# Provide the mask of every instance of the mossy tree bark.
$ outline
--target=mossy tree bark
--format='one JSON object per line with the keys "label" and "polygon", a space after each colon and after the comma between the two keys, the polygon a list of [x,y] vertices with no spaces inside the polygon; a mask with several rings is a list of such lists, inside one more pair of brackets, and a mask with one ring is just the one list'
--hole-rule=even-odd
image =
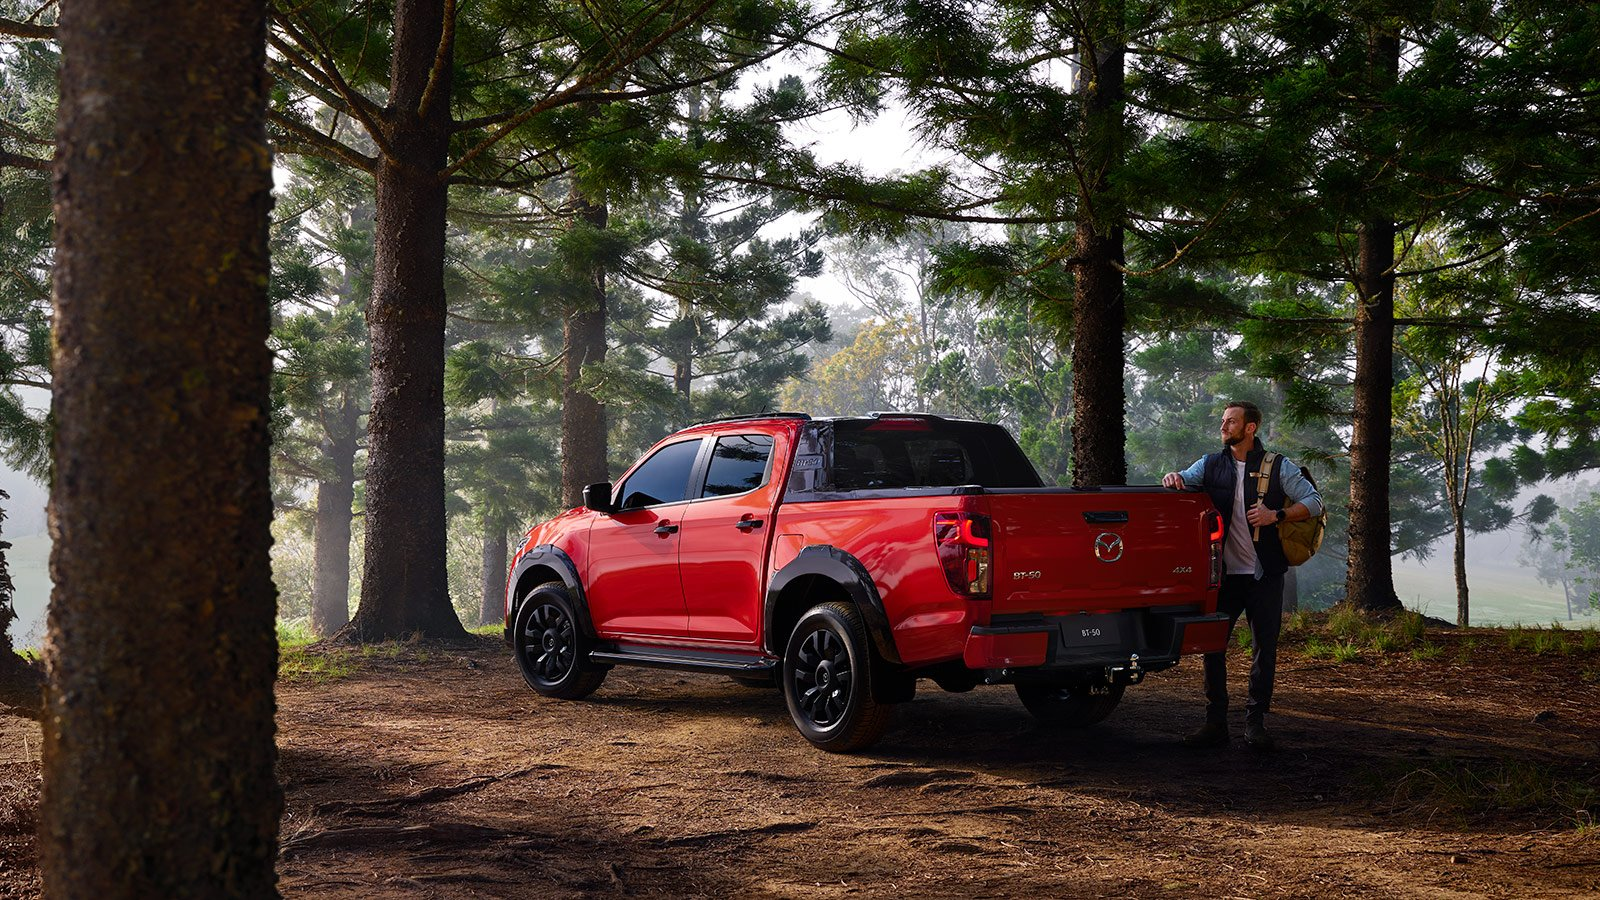
{"label": "mossy tree bark", "polygon": [[374,292],[366,313],[372,349],[372,406],[368,422],[366,534],[360,606],[341,636],[360,642],[410,636],[458,638],[466,634],[449,600],[445,558],[444,400],[443,385],[446,308],[444,268],[447,192],[444,178],[451,127],[452,30],[446,27],[455,5],[444,0],[400,0],[396,3],[389,101],[381,122],[390,151],[377,164]]}
{"label": "mossy tree bark", "polygon": [[[586,306],[569,312],[564,328],[564,355],[561,448],[562,459],[561,490],[564,504],[569,507],[581,505],[583,488],[589,484],[608,480],[607,447],[607,420],[605,406],[584,388],[581,380],[584,366],[604,363],[606,352],[606,273],[597,265],[589,274]],[[605,229],[608,219],[608,209],[604,203],[595,203],[575,189],[568,200],[578,219],[591,228]]]}
{"label": "mossy tree bark", "polygon": [[259,0],[164,5],[158,12],[138,0],[77,0],[63,5],[59,33],[62,57],[56,188],[55,347],[54,351],[55,475],[51,504],[53,594],[45,653],[50,679],[45,722],[40,858],[46,897],[275,897],[275,860],[282,795],[274,776],[275,594],[270,575],[268,218],[273,177],[266,139],[265,4]]}
{"label": "mossy tree bark", "polygon": [[1087,171],[1081,174],[1074,253],[1072,378],[1073,402],[1072,445],[1073,486],[1125,485],[1127,476],[1125,453],[1124,336],[1126,309],[1123,263],[1125,214],[1109,189],[1109,171],[1121,162],[1125,137],[1125,50],[1122,44],[1122,3],[1114,2],[1085,4],[1091,12],[1078,54],[1083,111],[1081,144],[1088,152]]}

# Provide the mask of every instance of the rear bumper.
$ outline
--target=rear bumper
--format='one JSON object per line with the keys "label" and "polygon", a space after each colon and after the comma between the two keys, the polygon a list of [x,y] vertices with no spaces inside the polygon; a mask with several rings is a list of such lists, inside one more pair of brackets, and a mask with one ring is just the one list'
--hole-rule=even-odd
{"label": "rear bumper", "polygon": [[[1046,676],[1127,667],[1132,659],[1134,668],[1153,672],[1173,666],[1184,655],[1224,650],[1229,630],[1229,616],[1224,613],[1203,614],[1188,610],[1158,610],[1144,609],[1092,616],[1034,616],[1008,617],[970,629],[963,656],[966,667],[979,670],[1032,670]],[[1107,637],[1082,638],[1082,631],[1106,632]]]}

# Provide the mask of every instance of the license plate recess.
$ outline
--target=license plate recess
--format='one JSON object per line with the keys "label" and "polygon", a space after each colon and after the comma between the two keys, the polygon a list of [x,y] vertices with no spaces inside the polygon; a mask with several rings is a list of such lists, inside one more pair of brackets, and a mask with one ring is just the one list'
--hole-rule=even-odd
{"label": "license plate recess", "polygon": [[1060,626],[1063,645],[1068,649],[1110,646],[1120,646],[1122,642],[1122,615],[1113,613],[1109,614],[1071,616],[1061,621]]}

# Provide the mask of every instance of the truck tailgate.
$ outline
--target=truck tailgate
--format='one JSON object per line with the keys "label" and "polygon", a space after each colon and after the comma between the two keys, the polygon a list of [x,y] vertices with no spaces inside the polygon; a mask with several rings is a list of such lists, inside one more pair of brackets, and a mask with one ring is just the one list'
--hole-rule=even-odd
{"label": "truck tailgate", "polygon": [[995,554],[992,613],[996,615],[1039,613],[1050,615],[1103,612],[1135,608],[1193,605],[1197,608],[1208,599],[1210,556],[1207,515],[1213,508],[1208,496],[1198,491],[1180,492],[1156,488],[1097,491],[1054,489],[987,492],[995,537]]}

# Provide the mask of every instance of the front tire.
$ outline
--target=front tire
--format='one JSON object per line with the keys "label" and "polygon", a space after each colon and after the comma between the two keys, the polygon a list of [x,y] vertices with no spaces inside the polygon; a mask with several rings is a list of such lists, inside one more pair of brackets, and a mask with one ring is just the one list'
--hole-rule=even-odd
{"label": "front tire", "polygon": [[858,611],[846,603],[830,602],[815,606],[802,617],[788,640],[783,662],[782,679],[785,699],[796,728],[812,745],[829,752],[848,752],[869,746],[880,738],[888,725],[893,706],[875,701],[872,690],[873,660],[866,630]]}
{"label": "front tire", "polygon": [[1096,682],[1084,684],[1030,684],[1020,683],[1015,686],[1020,700],[1032,715],[1044,725],[1079,728],[1095,724],[1107,718],[1120,702],[1125,691],[1125,685]]}
{"label": "front tire", "polygon": [[582,632],[574,605],[561,582],[548,582],[533,589],[521,603],[514,626],[514,646],[519,667],[525,680],[539,694],[552,698],[574,700],[587,696],[600,687],[609,669],[592,665],[587,658],[593,643]]}

